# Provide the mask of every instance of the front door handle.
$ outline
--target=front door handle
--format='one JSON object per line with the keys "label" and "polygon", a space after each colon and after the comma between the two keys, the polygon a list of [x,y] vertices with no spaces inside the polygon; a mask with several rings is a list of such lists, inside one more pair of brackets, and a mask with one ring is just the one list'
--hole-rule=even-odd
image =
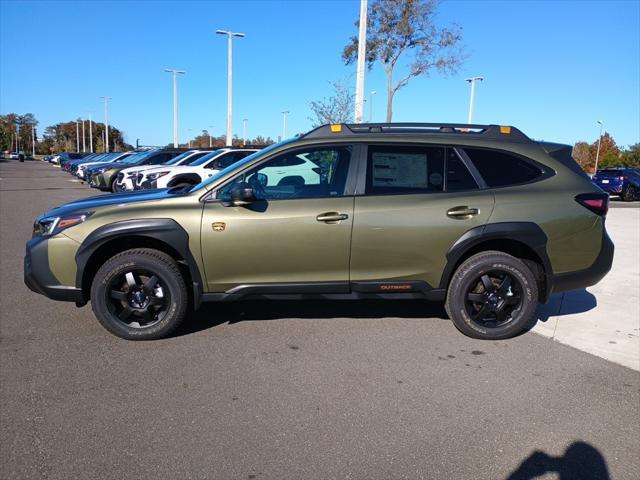
{"label": "front door handle", "polygon": [[348,219],[348,214],[342,214],[338,212],[326,212],[316,216],[316,220],[320,222],[331,223],[336,223],[342,220]]}
{"label": "front door handle", "polygon": [[448,217],[456,219],[468,219],[474,216],[479,214],[479,209],[475,208],[471,208],[467,206],[458,206],[450,209],[446,213]]}

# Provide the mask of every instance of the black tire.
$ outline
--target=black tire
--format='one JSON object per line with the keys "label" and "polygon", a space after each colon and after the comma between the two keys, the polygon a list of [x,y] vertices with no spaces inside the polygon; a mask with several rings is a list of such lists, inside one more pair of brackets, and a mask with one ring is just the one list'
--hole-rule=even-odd
{"label": "black tire", "polygon": [[109,190],[113,193],[118,193],[119,191],[116,180],[114,179],[111,183]]}
{"label": "black tire", "polygon": [[624,189],[621,195],[621,199],[626,202],[628,202],[635,201],[638,197],[638,189],[635,187],[631,185],[627,185]]}
{"label": "black tire", "polygon": [[448,288],[445,309],[456,327],[467,336],[482,339],[506,339],[517,335],[529,326],[534,319],[538,303],[538,286],[535,275],[525,263],[515,257],[499,251],[485,251],[472,256],[462,263],[455,272]]}
{"label": "black tire", "polygon": [[152,340],[166,337],[176,330],[184,319],[188,310],[188,297],[186,285],[175,260],[161,251],[143,248],[128,250],[114,256],[102,265],[94,277],[91,288],[91,302],[94,313],[101,324],[109,331],[119,337],[130,340]]}

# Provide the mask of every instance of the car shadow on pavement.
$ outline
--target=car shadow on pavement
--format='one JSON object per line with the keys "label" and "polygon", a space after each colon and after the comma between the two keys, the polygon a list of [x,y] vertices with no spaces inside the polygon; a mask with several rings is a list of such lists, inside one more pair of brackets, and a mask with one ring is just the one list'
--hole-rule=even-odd
{"label": "car shadow on pavement", "polygon": [[583,289],[574,290],[552,295],[547,304],[540,304],[538,308],[536,321],[546,322],[553,317],[582,313],[592,310],[598,305],[597,300],[594,295],[583,288]]}
{"label": "car shadow on pavement", "polygon": [[573,443],[565,451],[563,456],[553,457],[542,451],[535,451],[521,463],[519,467],[508,476],[506,480],[531,480],[549,473],[557,473],[559,480],[611,480],[605,459],[598,449],[587,443],[578,441]]}
{"label": "car shadow on pavement", "polygon": [[433,318],[448,319],[442,303],[417,300],[317,300],[264,300],[209,303],[203,304],[199,310],[192,313],[180,329],[176,332],[175,336],[186,335],[211,328],[226,323],[232,324],[242,321],[268,320],[292,318],[299,319],[365,318]]}

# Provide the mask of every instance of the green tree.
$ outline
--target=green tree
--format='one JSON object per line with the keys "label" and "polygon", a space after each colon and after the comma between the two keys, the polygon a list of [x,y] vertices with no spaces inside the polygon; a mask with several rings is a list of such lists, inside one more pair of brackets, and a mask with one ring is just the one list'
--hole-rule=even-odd
{"label": "green tree", "polygon": [[[367,21],[366,61],[370,70],[377,59],[380,61],[387,75],[387,110],[386,121],[391,123],[393,112],[393,99],[398,90],[407,85],[412,78],[428,74],[434,69],[443,74],[451,74],[456,72],[465,58],[461,45],[461,28],[456,25],[441,27],[436,24],[439,0],[376,0],[369,7]],[[358,36],[353,36],[343,50],[342,59],[347,65],[357,60]],[[407,66],[404,76],[394,83],[393,76],[399,61],[405,54],[413,57]]]}
{"label": "green tree", "polygon": [[622,164],[626,167],[640,168],[640,143],[638,143],[629,146],[628,149],[622,152],[621,159]]}
{"label": "green tree", "polygon": [[314,116],[309,118],[314,128],[324,124],[339,123],[349,123],[353,121],[354,109],[355,105],[354,94],[342,83],[338,81],[330,82],[333,89],[333,96],[326,97],[321,100],[310,102],[310,108]]}

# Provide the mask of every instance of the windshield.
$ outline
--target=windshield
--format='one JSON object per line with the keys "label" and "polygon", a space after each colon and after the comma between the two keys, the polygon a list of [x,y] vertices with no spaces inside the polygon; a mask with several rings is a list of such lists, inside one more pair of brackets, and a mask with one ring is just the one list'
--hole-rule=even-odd
{"label": "windshield", "polygon": [[196,161],[190,164],[193,166],[198,166],[219,155],[225,151],[224,149],[219,149],[205,155],[201,157]]}
{"label": "windshield", "polygon": [[147,151],[139,152],[133,155],[127,157],[121,160],[119,163],[124,164],[130,165],[134,165],[143,160],[156,151],[153,150],[149,150]]}
{"label": "windshield", "polygon": [[280,147],[297,141],[297,138],[292,138],[281,142],[273,144],[238,161],[226,168],[217,172],[207,179],[191,188],[189,191],[194,191],[207,186],[223,176],[234,171],[242,168],[247,164],[252,162],[256,159],[271,152],[272,151]]}

